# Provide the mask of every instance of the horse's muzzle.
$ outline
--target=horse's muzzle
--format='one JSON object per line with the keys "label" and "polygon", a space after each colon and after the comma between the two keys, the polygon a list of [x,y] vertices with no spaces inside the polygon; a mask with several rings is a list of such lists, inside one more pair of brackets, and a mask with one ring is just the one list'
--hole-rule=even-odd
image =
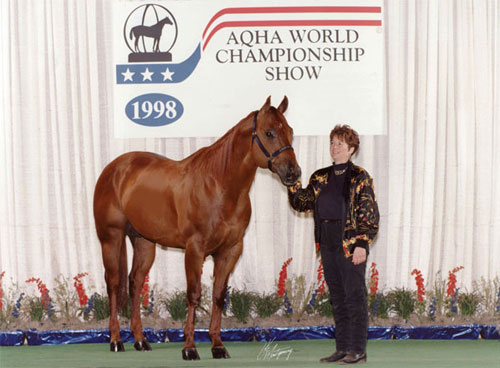
{"label": "horse's muzzle", "polygon": [[284,165],[283,169],[280,167],[277,171],[278,174],[281,180],[284,185],[288,186],[296,184],[299,179],[301,176],[301,169],[297,164],[289,163],[288,165]]}

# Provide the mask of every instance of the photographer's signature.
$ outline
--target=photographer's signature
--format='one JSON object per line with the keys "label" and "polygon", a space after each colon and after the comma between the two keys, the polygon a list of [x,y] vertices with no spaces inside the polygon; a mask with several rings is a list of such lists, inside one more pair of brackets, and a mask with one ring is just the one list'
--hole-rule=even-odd
{"label": "photographer's signature", "polygon": [[278,360],[281,358],[288,360],[293,350],[291,347],[287,346],[283,347],[279,347],[279,345],[272,340],[267,342],[264,346],[260,351],[257,357],[257,360]]}

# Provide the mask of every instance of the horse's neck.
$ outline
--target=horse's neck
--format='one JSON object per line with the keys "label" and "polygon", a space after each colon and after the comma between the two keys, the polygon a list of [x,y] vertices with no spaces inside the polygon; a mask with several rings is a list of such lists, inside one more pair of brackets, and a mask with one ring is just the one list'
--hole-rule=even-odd
{"label": "horse's neck", "polygon": [[229,171],[230,182],[239,184],[248,191],[249,191],[255,177],[257,166],[252,156],[252,150],[251,127],[249,128],[243,124],[243,132],[235,137],[233,144],[233,156],[231,160],[231,167]]}
{"label": "horse's neck", "polygon": [[254,179],[257,167],[251,155],[252,145],[251,135],[252,127],[252,119],[248,117],[241,121],[211,146],[201,149],[185,160],[191,161],[190,166],[203,172],[214,179],[222,186],[228,188],[230,192],[237,191],[248,191],[250,188]]}

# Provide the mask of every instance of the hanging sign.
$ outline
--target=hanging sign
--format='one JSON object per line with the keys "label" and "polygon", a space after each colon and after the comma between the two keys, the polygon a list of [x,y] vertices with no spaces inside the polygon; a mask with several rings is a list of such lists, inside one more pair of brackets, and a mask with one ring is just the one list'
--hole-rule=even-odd
{"label": "hanging sign", "polygon": [[115,0],[113,29],[114,69],[114,131],[117,138],[167,137],[219,137],[250,112],[259,108],[269,95],[275,105],[286,95],[290,101],[286,115],[296,135],[326,135],[336,123],[349,124],[361,134],[384,134],[383,107],[383,49],[382,0],[272,1],[185,0],[148,2],[132,0]]}

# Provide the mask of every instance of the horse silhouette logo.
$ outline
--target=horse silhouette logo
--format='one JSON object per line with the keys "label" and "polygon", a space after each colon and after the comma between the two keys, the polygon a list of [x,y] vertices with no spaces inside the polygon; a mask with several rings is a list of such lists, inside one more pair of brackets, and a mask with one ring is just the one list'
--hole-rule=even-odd
{"label": "horse silhouette logo", "polygon": [[135,37],[135,52],[139,52],[139,41],[140,37],[149,37],[154,39],[153,46],[153,52],[160,52],[159,45],[162,34],[163,26],[166,24],[173,24],[171,20],[167,16],[165,18],[152,26],[148,26],[140,25],[133,27],[130,32],[130,39],[134,39],[132,38]]}
{"label": "horse silhouette logo", "polygon": [[177,38],[177,23],[172,13],[166,7],[156,4],[146,4],[138,7],[129,14],[124,26],[124,38],[128,47],[132,52],[129,56],[129,62],[167,62],[172,61],[172,54],[169,52],[174,45]]}

